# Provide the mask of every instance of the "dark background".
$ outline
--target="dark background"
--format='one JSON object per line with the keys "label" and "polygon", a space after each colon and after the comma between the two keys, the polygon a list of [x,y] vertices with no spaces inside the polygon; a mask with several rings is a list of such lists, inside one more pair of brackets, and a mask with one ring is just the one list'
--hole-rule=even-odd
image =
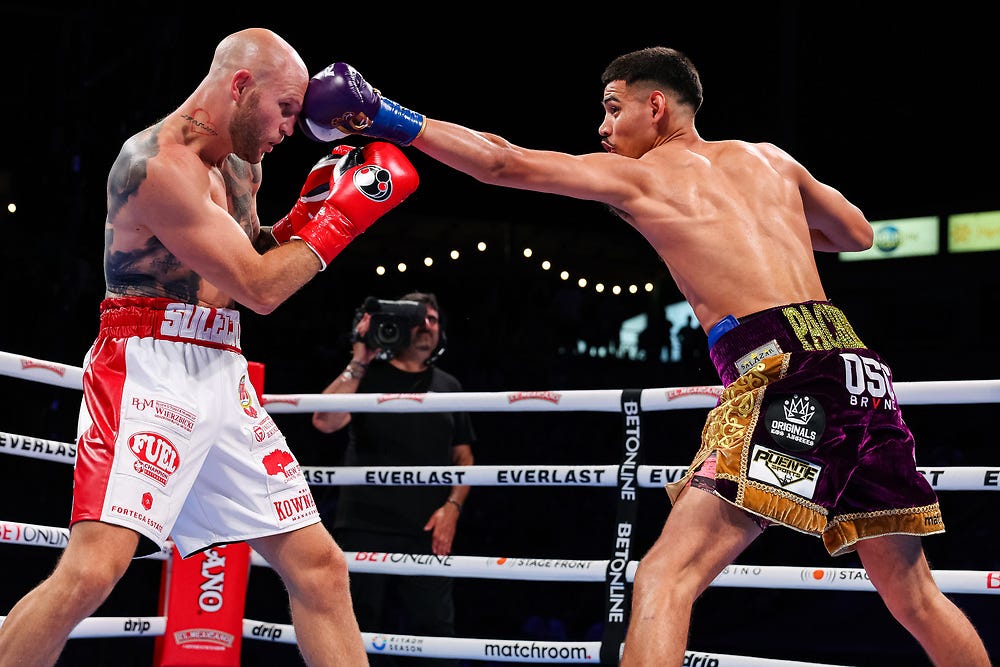
{"label": "dark background", "polygon": [[[0,10],[3,86],[0,93],[0,198],[18,201],[17,214],[0,211],[4,305],[0,350],[78,366],[95,333],[101,296],[106,174],[123,139],[175,109],[204,76],[217,41],[234,30],[257,25],[274,28],[296,46],[313,72],[338,59],[351,62],[388,97],[428,115],[499,133],[517,144],[577,153],[599,151],[600,73],[611,57],[658,43],[683,49],[699,67],[706,91],[697,126],[704,138],[776,142],[863,208],[870,220],[999,210],[995,29],[984,5],[952,3],[921,11],[910,4],[762,2],[682,8],[631,3],[589,9],[502,3],[477,8],[422,5],[406,8],[285,6],[238,12],[220,6],[48,8],[44,3],[4,3]],[[681,299],[660,261],[637,232],[596,204],[485,186],[407,150],[422,179],[418,191],[351,245],[328,270],[267,318],[244,311],[244,351],[267,366],[266,393],[318,393],[349,359],[344,340],[354,308],[369,294],[392,299],[411,289],[435,291],[445,312],[450,347],[439,365],[458,376],[468,391],[625,388],[718,383],[703,363],[652,363],[568,353],[576,339],[606,346],[624,319]],[[846,310],[865,342],[888,358],[897,382],[1000,378],[993,329],[998,303],[997,252],[851,263],[819,255],[829,297]],[[889,616],[875,594],[711,588],[695,608],[691,650],[857,665],[927,665],[916,644]],[[608,559],[614,509],[612,489],[473,488],[455,546],[460,555]],[[582,640],[599,638],[602,585],[459,579],[457,594],[459,636]],[[476,413],[478,464],[596,464],[617,462],[620,418],[613,414],[563,413],[517,415]],[[993,406],[914,406],[906,409],[922,466],[996,466]],[[948,533],[924,541],[934,568],[1000,570],[993,514],[997,496],[981,492],[941,492]],[[5,456],[0,519],[63,526],[69,514],[71,467]],[[3,431],[63,441],[73,440],[79,393],[1,377]],[[266,159],[258,210],[265,225],[288,212],[306,172],[325,149],[297,134]],[[644,424],[646,464],[685,465],[695,450],[704,410],[649,413]],[[774,529],[739,558],[743,564],[856,566],[854,556],[830,560],[818,540]],[[50,570],[58,553],[0,545],[0,614]],[[150,665],[152,639],[71,640],[61,665]],[[98,615],[155,615],[159,563],[137,563]],[[612,283],[655,282],[654,295],[614,296],[566,286],[519,255],[526,243],[561,267]],[[277,415],[303,465],[339,465],[344,440],[312,431],[306,415]],[[253,571],[246,617],[287,623],[286,604],[273,572]],[[636,557],[653,542],[668,509],[665,493],[642,491]],[[995,597],[955,595],[1000,657]],[[244,664],[299,664],[293,647],[246,640]],[[373,266],[405,260],[413,268],[403,277],[377,277]],[[325,509],[336,503],[336,487],[315,488]],[[465,251],[459,263],[443,260],[453,245]],[[429,253],[438,259],[432,271],[418,264]],[[739,252],[739,247],[719,239],[719,252]],[[489,243],[485,254],[470,250],[479,238]]]}

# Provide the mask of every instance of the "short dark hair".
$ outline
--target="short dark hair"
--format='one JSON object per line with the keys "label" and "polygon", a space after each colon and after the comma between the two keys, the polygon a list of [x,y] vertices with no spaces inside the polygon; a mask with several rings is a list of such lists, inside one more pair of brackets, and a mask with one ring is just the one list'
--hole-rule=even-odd
{"label": "short dark hair", "polygon": [[691,60],[678,50],[666,47],[650,47],[617,56],[604,70],[601,79],[604,86],[613,81],[622,80],[629,86],[637,82],[648,81],[666,87],[678,95],[678,102],[689,105],[695,113],[700,109],[703,99],[703,92],[699,74]]}
{"label": "short dark hair", "polygon": [[436,295],[434,293],[420,292],[415,291],[406,294],[399,298],[401,300],[414,301],[428,305],[440,313],[440,309]]}

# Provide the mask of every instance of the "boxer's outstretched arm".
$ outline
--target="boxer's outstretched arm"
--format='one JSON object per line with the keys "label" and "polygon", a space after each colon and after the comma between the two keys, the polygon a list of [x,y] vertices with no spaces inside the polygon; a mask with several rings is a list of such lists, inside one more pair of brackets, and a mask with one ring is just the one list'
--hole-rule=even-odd
{"label": "boxer's outstretched arm", "polygon": [[644,188],[651,187],[647,171],[639,160],[609,153],[590,153],[579,155],[521,147],[495,134],[473,130],[457,124],[426,117],[421,135],[413,140],[412,146],[431,157],[486,184],[541,192],[606,203],[620,210],[632,210],[631,204],[644,195]]}
{"label": "boxer's outstretched arm", "polygon": [[653,186],[636,160],[611,153],[596,153],[580,155],[528,149],[517,146],[494,134],[478,132],[456,124],[428,118],[385,97],[354,68],[344,62],[336,62],[311,78],[304,101],[300,125],[306,135],[318,141],[335,141],[350,133],[388,140],[404,146],[413,146],[433,158],[486,184],[537,191],[606,203],[620,210],[630,211],[630,205]]}

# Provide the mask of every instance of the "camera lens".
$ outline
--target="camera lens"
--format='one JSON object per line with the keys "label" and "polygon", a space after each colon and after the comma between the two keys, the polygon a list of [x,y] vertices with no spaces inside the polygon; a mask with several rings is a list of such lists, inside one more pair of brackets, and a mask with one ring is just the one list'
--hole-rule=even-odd
{"label": "camera lens", "polygon": [[387,349],[391,348],[400,340],[401,331],[399,327],[395,322],[388,321],[379,324],[377,328],[377,339],[380,347]]}

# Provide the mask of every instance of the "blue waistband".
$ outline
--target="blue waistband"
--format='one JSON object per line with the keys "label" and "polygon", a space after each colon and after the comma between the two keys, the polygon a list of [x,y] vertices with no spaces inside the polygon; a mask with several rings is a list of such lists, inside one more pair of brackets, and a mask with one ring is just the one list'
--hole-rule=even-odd
{"label": "blue waistband", "polygon": [[740,322],[734,315],[727,315],[714,325],[708,332],[708,347],[710,351],[717,341],[722,335],[738,326]]}

